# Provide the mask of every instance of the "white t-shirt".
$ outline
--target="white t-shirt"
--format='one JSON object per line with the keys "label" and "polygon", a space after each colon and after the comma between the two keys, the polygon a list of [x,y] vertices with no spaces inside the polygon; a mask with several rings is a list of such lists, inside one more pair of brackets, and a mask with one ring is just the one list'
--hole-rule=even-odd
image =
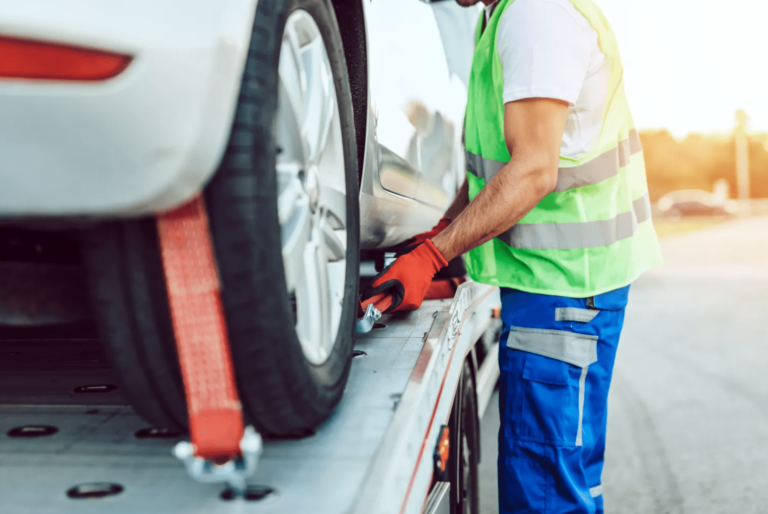
{"label": "white t-shirt", "polygon": [[599,47],[597,34],[583,15],[576,10],[569,0],[516,0],[504,12],[498,26],[497,37],[497,49],[502,65],[504,82],[503,99],[505,103],[528,98],[540,97],[559,99],[569,103],[569,111],[561,148],[561,157],[578,158],[589,152],[597,142],[602,125],[610,78],[610,63]]}

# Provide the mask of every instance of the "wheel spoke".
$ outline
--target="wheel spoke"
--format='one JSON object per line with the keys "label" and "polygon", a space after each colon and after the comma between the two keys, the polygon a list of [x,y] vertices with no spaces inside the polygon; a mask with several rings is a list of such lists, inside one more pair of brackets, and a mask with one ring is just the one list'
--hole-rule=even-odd
{"label": "wheel spoke", "polygon": [[318,34],[317,38],[302,49],[302,57],[305,67],[305,75],[307,79],[307,106],[305,124],[305,130],[310,149],[309,154],[309,162],[317,163],[326,146],[334,115],[336,111],[334,87],[329,63],[322,39]]}
{"label": "wheel spoke", "polygon": [[285,96],[288,101],[286,107],[290,110],[290,114],[294,116],[299,126],[303,126],[306,119],[306,111],[305,96],[307,80],[299,52],[295,35],[292,31],[286,30],[281,47],[281,51],[278,68],[280,87]]}
{"label": "wheel spoke", "polygon": [[299,161],[304,162],[308,150],[304,146],[301,134],[302,130],[296,115],[294,113],[289,91],[281,80],[278,90],[278,114],[276,120],[276,138],[278,147],[277,162],[281,163]]}
{"label": "wheel spoke", "polygon": [[323,249],[317,240],[320,236],[319,231],[313,231],[312,240],[306,245],[302,254],[303,263],[302,278],[303,282],[297,293],[297,335],[308,358],[313,361],[322,362],[326,359],[329,345],[327,340],[329,331],[327,326],[329,319],[328,285],[326,263]]}
{"label": "wheel spoke", "polygon": [[346,194],[333,187],[326,185],[321,182],[319,189],[319,205],[329,218],[329,224],[336,229],[342,229],[346,228]]}
{"label": "wheel spoke", "polygon": [[307,237],[306,235],[309,231],[309,217],[306,217],[307,222],[305,226],[295,231],[288,243],[283,246],[282,250],[287,290],[293,292],[299,290],[303,285],[303,271],[304,267],[303,256],[307,242]]}
{"label": "wheel spoke", "polygon": [[276,168],[277,174],[278,196],[278,215],[281,226],[289,222],[295,210],[301,207],[301,200],[306,194],[301,179],[302,167],[300,163],[296,162],[278,162]]}
{"label": "wheel spoke", "polygon": [[326,252],[326,257],[328,262],[338,262],[343,261],[346,257],[346,230],[335,230],[326,223],[322,224],[323,241]]}
{"label": "wheel spoke", "polygon": [[324,242],[326,249],[326,254],[329,262],[338,262],[346,259],[346,195],[342,192],[332,187],[324,185],[320,185],[319,190],[319,204],[321,220],[321,228],[324,235]]}
{"label": "wheel spoke", "polygon": [[286,278],[286,284],[288,291],[295,291],[301,283],[304,265],[302,257],[309,240],[312,222],[312,216],[308,198],[304,192],[300,180],[289,173],[282,174],[285,184],[278,197],[278,214],[281,226],[282,254]]}

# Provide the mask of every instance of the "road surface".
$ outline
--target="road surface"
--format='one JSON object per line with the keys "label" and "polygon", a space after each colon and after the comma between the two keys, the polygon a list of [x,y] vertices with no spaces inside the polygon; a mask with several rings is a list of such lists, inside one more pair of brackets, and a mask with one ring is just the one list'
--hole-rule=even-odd
{"label": "road surface", "polygon": [[[702,231],[675,236],[662,241],[666,264],[644,275],[632,289],[610,397],[607,460],[603,479],[607,514],[768,514],[768,216],[736,221]],[[481,498],[483,514],[496,513],[496,433],[499,421],[495,397],[482,422]]]}

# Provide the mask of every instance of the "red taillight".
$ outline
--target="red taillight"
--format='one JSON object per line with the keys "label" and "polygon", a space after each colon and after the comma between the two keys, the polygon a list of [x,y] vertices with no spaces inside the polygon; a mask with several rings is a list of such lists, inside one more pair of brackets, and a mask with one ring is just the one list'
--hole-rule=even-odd
{"label": "red taillight", "polygon": [[0,36],[0,77],[5,78],[48,80],[93,81],[105,80],[116,76],[126,69],[132,58],[129,56],[110,52],[57,44]]}

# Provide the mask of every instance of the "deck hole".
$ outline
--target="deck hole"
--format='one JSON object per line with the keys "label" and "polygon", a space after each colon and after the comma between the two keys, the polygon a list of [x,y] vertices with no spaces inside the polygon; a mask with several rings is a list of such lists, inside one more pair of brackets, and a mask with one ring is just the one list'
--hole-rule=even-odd
{"label": "deck hole", "polygon": [[15,438],[32,438],[48,436],[52,435],[58,432],[58,428],[53,426],[43,425],[27,425],[14,428],[7,432],[7,436]]}
{"label": "deck hole", "polygon": [[152,427],[148,428],[144,428],[134,433],[135,437],[139,439],[174,439],[179,437],[183,434],[176,430],[165,428]]}
{"label": "deck hole", "polygon": [[388,325],[381,323],[375,323],[373,327],[374,330],[387,328],[385,327]]}
{"label": "deck hole", "polygon": [[269,440],[283,441],[300,440],[308,438],[316,435],[316,431],[311,429],[304,429],[296,432],[292,434],[283,435],[279,436],[269,436]]}
{"label": "deck hole", "polygon": [[[248,486],[244,495],[244,499],[247,501],[259,501],[264,499],[273,494],[276,491],[271,487],[259,485],[254,485],[252,486]],[[229,501],[235,499],[235,492],[231,489],[226,489],[220,494],[221,499]]]}
{"label": "deck hole", "polygon": [[104,483],[91,483],[81,484],[70,488],[67,492],[67,497],[75,499],[88,499],[101,498],[109,496],[113,496],[121,493],[125,489],[121,485],[113,483],[102,482]]}
{"label": "deck hole", "polygon": [[359,357],[363,357],[367,355],[367,353],[361,350],[354,350],[352,354],[353,358]]}
{"label": "deck hole", "polygon": [[108,384],[102,385],[87,385],[78,387],[74,389],[74,393],[101,393],[110,392],[118,388],[114,385]]}

